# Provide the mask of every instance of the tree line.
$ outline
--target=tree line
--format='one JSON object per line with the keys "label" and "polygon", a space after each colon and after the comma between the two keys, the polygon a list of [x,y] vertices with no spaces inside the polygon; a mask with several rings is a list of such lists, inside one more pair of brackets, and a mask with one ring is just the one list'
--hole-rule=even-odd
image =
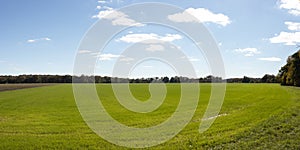
{"label": "tree line", "polygon": [[274,75],[265,74],[262,78],[253,78],[245,76],[242,78],[233,78],[227,79],[227,83],[279,83],[280,81],[281,80],[277,80],[279,79]]}
{"label": "tree line", "polygon": [[219,83],[223,82],[236,83],[277,83],[276,77],[273,75],[266,75],[261,78],[252,78],[248,77],[240,78],[222,79],[221,77],[217,77],[210,75],[202,78],[198,78],[178,77],[179,76],[171,77],[161,77],[143,78],[131,79],[125,78],[121,78],[105,76],[89,76],[83,75],[79,76],[63,75],[22,75],[14,76],[8,75],[10,76],[0,76],[0,84],[7,84],[30,83]]}

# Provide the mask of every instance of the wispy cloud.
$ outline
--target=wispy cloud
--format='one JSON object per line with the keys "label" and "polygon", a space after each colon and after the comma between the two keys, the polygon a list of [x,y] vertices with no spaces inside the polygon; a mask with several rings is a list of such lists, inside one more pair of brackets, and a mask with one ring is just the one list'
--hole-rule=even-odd
{"label": "wispy cloud", "polygon": [[225,15],[220,13],[216,14],[205,8],[189,8],[184,11],[185,12],[178,13],[171,15],[168,16],[168,19],[175,22],[196,22],[209,23],[213,23],[218,24],[224,26],[226,26],[231,23],[231,22],[228,16]]}
{"label": "wispy cloud", "polygon": [[101,4],[105,4],[109,2],[102,0],[101,0],[96,1]]}
{"label": "wispy cloud", "polygon": [[121,57],[120,60],[122,62],[130,62],[136,60],[134,58],[128,57]]}
{"label": "wispy cloud", "polygon": [[103,6],[98,5],[100,6],[96,6],[96,9],[100,10],[102,7]]}
{"label": "wispy cloud", "polygon": [[103,61],[107,60],[111,60],[121,57],[120,55],[108,54],[101,54],[97,56],[100,58],[98,59]]}
{"label": "wispy cloud", "polygon": [[258,58],[258,60],[266,61],[277,62],[281,61],[283,59],[276,57],[267,57],[263,58]]}
{"label": "wispy cloud", "polygon": [[127,15],[124,13],[120,11],[115,10],[112,8],[108,7],[104,7],[105,10],[99,11],[100,12],[96,15],[92,16],[92,18],[95,18],[109,20],[111,21],[112,25],[117,26],[145,26],[145,25],[136,21],[132,19]]}
{"label": "wispy cloud", "polygon": [[273,37],[269,39],[271,43],[284,43],[286,45],[297,45],[295,44],[300,43],[300,32],[280,32],[280,34],[275,36],[276,37]]}
{"label": "wispy cloud", "polygon": [[146,51],[154,52],[159,51],[164,51],[165,50],[164,46],[155,44],[151,44],[151,46],[150,44],[148,48],[146,48]]}
{"label": "wispy cloud", "polygon": [[[286,45],[297,45],[295,44],[300,43],[300,32],[287,32],[283,31],[278,34],[280,35],[276,35],[273,37],[268,40],[272,43],[282,43]],[[294,22],[287,22],[289,21],[285,22],[285,25],[287,25],[287,28],[292,31],[300,31],[300,23]]]}
{"label": "wispy cloud", "polygon": [[51,41],[51,39],[47,37],[43,38],[31,39],[27,40],[27,43],[33,43],[43,41]]}
{"label": "wispy cloud", "polygon": [[179,40],[182,39],[182,36],[178,34],[167,34],[163,36],[160,36],[154,33],[151,33],[147,34],[129,34],[122,37],[117,40],[118,41],[120,41],[128,43],[133,43],[144,42],[148,42],[149,40],[165,42],[171,42],[175,40]]}
{"label": "wispy cloud", "polygon": [[285,22],[285,23],[288,27],[289,30],[294,31],[300,31],[300,23],[296,22]]}
{"label": "wispy cloud", "polygon": [[253,56],[257,54],[258,54],[262,53],[256,48],[242,48],[244,49],[239,48],[234,50],[234,51],[238,53],[240,53],[247,57],[249,57]]}
{"label": "wispy cloud", "polygon": [[187,59],[191,62],[196,62],[200,61],[200,59],[189,56],[184,56],[180,58],[183,59]]}
{"label": "wispy cloud", "polygon": [[300,1],[298,0],[280,0],[280,3],[279,8],[283,9],[287,9],[288,10],[288,14],[289,13],[296,16],[300,16]]}
{"label": "wispy cloud", "polygon": [[102,61],[108,61],[113,60],[118,58],[122,58],[125,57],[121,55],[117,55],[109,53],[100,54],[99,52],[95,52],[90,50],[80,50],[79,49],[78,54],[85,54],[93,56],[91,57],[96,57],[98,59]]}
{"label": "wispy cloud", "polygon": [[88,54],[92,52],[93,51],[87,50],[79,50],[78,53],[81,54]]}

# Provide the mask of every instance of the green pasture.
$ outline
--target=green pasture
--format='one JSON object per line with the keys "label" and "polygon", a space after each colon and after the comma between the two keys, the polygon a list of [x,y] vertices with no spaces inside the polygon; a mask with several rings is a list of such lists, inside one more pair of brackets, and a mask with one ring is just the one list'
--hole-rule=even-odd
{"label": "green pasture", "polygon": [[[198,129],[210,96],[210,84],[201,84],[199,104],[192,120],[179,134],[169,141],[163,144],[147,149],[266,149],[300,149],[300,89],[295,87],[283,87],[277,84],[227,84],[227,88],[224,103],[219,115],[213,125],[206,132],[199,134]],[[106,141],[90,130],[83,120],[76,106],[71,83],[26,89],[0,92],[0,149],[127,149],[110,143]],[[171,116],[178,104],[180,97],[180,84],[167,84],[168,93],[164,102],[158,109],[150,113],[143,114],[132,112],[122,107],[117,101],[109,84],[98,84],[97,87],[98,94],[103,104],[112,117],[124,124],[129,126],[143,128],[159,124]],[[143,101],[147,100],[150,96],[148,89],[148,84],[131,84],[130,87],[133,94],[136,98]]]}

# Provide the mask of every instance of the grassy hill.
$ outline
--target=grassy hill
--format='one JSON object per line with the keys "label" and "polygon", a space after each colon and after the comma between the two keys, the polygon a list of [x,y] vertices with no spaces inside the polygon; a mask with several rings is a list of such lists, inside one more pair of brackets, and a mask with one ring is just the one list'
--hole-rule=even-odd
{"label": "grassy hill", "polygon": [[[201,84],[201,95],[197,110],[191,122],[176,136],[171,140],[161,145],[149,148],[150,149],[233,149],[263,149],[267,148],[272,149],[300,149],[300,89],[295,87],[282,87],[276,84],[227,84],[227,88],[226,95],[222,109],[219,116],[209,130],[199,135],[198,129],[210,95],[210,84]],[[81,117],[75,103],[72,90],[72,86],[68,84],[0,92],[0,149],[127,149],[109,143],[101,138],[89,129]],[[127,110],[118,103],[114,96],[110,85],[100,84],[96,86],[100,97],[105,107],[111,115],[120,122],[129,126],[138,127],[149,127],[160,123],[172,115],[175,110],[180,98],[180,84],[167,84],[168,94],[165,101],[159,109],[147,114],[137,114]],[[131,89],[135,97],[145,101],[150,95],[148,91],[148,84],[132,84]]]}

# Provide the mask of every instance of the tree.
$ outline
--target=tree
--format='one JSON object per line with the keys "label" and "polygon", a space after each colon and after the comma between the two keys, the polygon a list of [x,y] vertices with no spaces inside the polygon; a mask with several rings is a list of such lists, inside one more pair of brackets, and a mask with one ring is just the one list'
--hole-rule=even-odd
{"label": "tree", "polygon": [[279,80],[281,81],[281,85],[298,86],[300,86],[300,50],[287,58],[287,64],[280,69],[278,75],[277,75]]}
{"label": "tree", "polygon": [[242,80],[242,83],[250,83],[250,78],[245,76],[244,77]]}
{"label": "tree", "polygon": [[267,74],[263,76],[261,80],[262,83],[276,83],[277,82],[276,79],[275,75],[271,75]]}
{"label": "tree", "polygon": [[161,80],[165,83],[168,83],[169,82],[169,78],[167,77],[165,77]]}

